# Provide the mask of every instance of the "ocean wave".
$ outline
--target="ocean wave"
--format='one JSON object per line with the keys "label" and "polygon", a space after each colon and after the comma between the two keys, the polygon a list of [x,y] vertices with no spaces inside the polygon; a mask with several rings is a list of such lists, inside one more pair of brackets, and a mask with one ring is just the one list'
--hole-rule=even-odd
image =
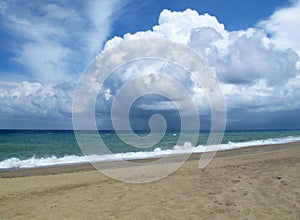
{"label": "ocean wave", "polygon": [[[0,169],[4,170],[8,169],[25,168],[29,168],[49,166],[62,165],[78,164],[82,163],[95,162],[122,160],[129,160],[151,158],[155,158],[174,154],[191,153],[197,153],[206,152],[210,151],[212,146],[207,146],[201,145],[194,147],[191,143],[187,142],[182,145],[177,145],[173,147],[173,149],[164,150],[158,147],[154,151],[146,152],[148,151],[132,152],[120,153],[108,155],[98,155],[80,156],[72,155],[60,157],[53,156],[45,158],[35,158],[35,155],[31,158],[23,160],[14,157],[4,160],[0,162]],[[267,145],[274,144],[282,144],[287,143],[296,142],[300,141],[300,137],[294,137],[290,136],[283,138],[273,138],[262,140],[256,140],[244,142],[230,142],[226,144],[222,144],[218,146],[218,151],[228,150],[246,147],[255,146]]]}

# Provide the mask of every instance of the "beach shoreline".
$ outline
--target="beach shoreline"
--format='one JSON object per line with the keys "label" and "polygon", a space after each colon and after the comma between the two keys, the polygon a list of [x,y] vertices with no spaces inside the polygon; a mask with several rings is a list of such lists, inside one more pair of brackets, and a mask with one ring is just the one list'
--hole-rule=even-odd
{"label": "beach shoreline", "polygon": [[[9,171],[0,173],[0,219],[127,219],[276,219],[299,219],[300,213],[300,142],[286,144],[244,148],[226,151],[217,152],[216,157],[203,169],[198,168],[200,154],[194,154],[177,170],[165,178],[152,182],[140,184],[126,183],[112,179],[102,174],[90,165],[78,165]],[[126,172],[127,168],[120,168]]]}
{"label": "beach shoreline", "polygon": [[[25,176],[38,175],[44,175],[65,173],[69,173],[81,171],[87,171],[96,170],[92,163],[87,162],[85,163],[78,163],[70,164],[54,165],[35,167],[24,168],[6,169],[0,170],[0,178],[21,177]],[[266,152],[279,151],[296,148],[300,146],[300,142],[290,142],[290,143],[253,146],[244,147],[232,149],[227,150],[217,151],[214,157],[218,158],[219,157],[229,157],[261,153]],[[149,158],[126,160],[130,162],[145,163],[157,160],[162,157],[155,157],[153,158]],[[108,169],[116,168],[116,164],[115,161],[102,161],[94,164],[100,163]],[[202,153],[192,153],[187,160],[200,160]],[[166,155],[169,157],[176,157],[176,155]]]}

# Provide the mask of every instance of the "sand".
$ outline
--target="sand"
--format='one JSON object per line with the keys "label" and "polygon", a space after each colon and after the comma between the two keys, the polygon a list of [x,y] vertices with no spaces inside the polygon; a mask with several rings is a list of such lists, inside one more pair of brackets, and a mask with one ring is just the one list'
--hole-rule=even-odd
{"label": "sand", "polygon": [[[137,184],[125,183],[111,179],[100,173],[89,165],[66,166],[4,172],[0,172],[0,219],[198,219],[300,219],[300,142],[291,144],[263,146],[240,149],[230,151],[220,152],[205,169],[199,170],[198,165],[200,155],[194,155],[177,171],[165,178],[151,183]],[[106,169],[116,169],[111,162]],[[122,168],[125,173],[128,168]]]}

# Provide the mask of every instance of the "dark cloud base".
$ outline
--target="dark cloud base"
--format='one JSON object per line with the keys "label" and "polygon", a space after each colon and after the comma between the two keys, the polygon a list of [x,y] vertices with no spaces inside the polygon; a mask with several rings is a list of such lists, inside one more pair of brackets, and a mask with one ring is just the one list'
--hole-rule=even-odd
{"label": "dark cloud base", "polygon": [[227,130],[236,130],[259,129],[300,129],[300,109],[296,110],[291,110],[272,112],[266,112],[268,111],[260,112],[238,111],[229,112],[227,119]]}
{"label": "dark cloud base", "polygon": [[[226,130],[244,130],[267,129],[300,129],[300,109],[294,110],[271,112],[256,112],[237,110],[228,112],[227,117],[227,123]],[[72,121],[71,117],[67,117],[60,120],[56,118],[44,117],[36,118],[16,116],[12,117],[2,117],[0,119],[0,129],[47,129],[72,130]],[[177,112],[160,111],[158,112],[148,111],[143,114],[136,114],[130,120],[132,128],[135,130],[149,130],[149,118],[154,114],[160,114],[164,116],[168,125],[168,130],[180,130],[180,118]],[[210,130],[210,115],[200,116],[200,122],[201,130]],[[103,121],[100,126],[99,122],[97,127],[101,130],[114,130],[110,121]]]}

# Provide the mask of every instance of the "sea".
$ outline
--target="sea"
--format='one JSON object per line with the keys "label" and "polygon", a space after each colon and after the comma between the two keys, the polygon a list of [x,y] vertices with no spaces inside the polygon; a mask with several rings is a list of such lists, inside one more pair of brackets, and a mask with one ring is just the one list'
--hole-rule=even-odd
{"label": "sea", "polygon": [[[77,142],[74,131],[70,130],[0,130],[0,171],[12,169],[27,168],[62,165],[86,163],[88,162],[81,150]],[[185,153],[204,152],[206,143],[209,136],[209,131],[200,131],[197,144],[193,145],[187,141],[178,145],[178,139],[181,132],[171,131],[166,132],[161,140],[153,146],[148,148],[136,148],[127,144],[120,138],[116,132],[112,131],[99,131],[99,135],[112,154],[107,154],[91,155],[94,161],[109,161],[117,157],[126,160],[158,157],[170,154],[174,154],[174,152]],[[300,130],[246,130],[242,131],[225,131],[222,142],[219,146],[219,150],[226,150],[254,146],[258,147],[263,145],[288,143],[300,141]],[[87,140],[96,140],[94,133],[84,132]],[[149,133],[141,131],[136,134],[142,137]]]}

